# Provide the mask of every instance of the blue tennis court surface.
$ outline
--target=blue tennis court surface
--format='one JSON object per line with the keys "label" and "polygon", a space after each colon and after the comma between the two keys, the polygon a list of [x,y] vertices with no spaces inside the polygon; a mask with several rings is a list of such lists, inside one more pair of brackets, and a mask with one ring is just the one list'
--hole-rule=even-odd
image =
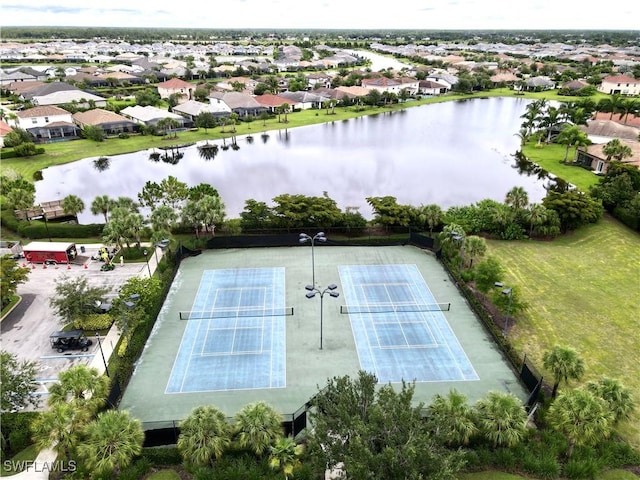
{"label": "blue tennis court surface", "polygon": [[251,268],[247,269],[204,270],[191,312],[180,313],[186,326],[165,393],[176,393],[271,388],[282,388],[286,386],[285,304],[285,268]]}
{"label": "blue tennis court surface", "polygon": [[421,382],[479,380],[478,376],[450,327],[443,312],[435,309],[440,308],[416,266],[402,263],[402,265],[367,265],[339,266],[339,273],[360,362],[361,368],[375,374],[380,382],[416,381]]}

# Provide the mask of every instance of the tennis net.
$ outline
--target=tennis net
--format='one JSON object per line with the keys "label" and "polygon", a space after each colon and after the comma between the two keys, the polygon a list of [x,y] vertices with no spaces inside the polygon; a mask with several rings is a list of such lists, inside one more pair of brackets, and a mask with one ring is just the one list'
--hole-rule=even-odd
{"label": "tennis net", "polygon": [[184,320],[213,319],[218,318],[251,317],[289,316],[294,314],[294,307],[270,308],[264,308],[252,307],[250,308],[240,308],[218,309],[202,311],[179,311],[179,319]]}
{"label": "tennis net", "polygon": [[340,314],[353,314],[392,313],[442,311],[450,311],[451,303],[435,303],[433,304],[381,304],[359,305],[341,305],[340,310]]}

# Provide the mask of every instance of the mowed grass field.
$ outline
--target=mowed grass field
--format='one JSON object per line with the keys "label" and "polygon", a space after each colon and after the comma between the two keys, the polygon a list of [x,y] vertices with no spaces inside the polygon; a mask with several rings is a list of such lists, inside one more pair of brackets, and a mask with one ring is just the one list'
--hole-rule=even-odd
{"label": "mowed grass field", "polygon": [[573,233],[549,242],[533,241],[510,242],[488,241],[488,253],[497,257],[505,269],[504,285],[517,287],[530,308],[516,316],[516,322],[511,334],[516,349],[529,357],[551,384],[553,377],[542,369],[542,356],[545,351],[557,344],[570,346],[578,350],[585,361],[585,376],[579,384],[605,375],[619,379],[634,392],[637,407],[633,418],[619,427],[619,432],[635,447],[640,449],[640,236],[613,219],[606,217],[597,224],[584,227]]}

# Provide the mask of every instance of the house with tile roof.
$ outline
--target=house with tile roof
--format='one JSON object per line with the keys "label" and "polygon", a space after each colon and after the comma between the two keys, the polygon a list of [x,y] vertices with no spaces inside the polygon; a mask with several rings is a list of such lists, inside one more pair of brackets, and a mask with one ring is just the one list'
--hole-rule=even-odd
{"label": "house with tile roof", "polygon": [[439,95],[446,94],[449,89],[446,85],[430,80],[423,80],[419,82],[419,88],[418,93],[424,95],[436,96]]}
{"label": "house with tile roof", "polygon": [[5,122],[2,120],[0,120],[0,147],[4,147],[4,137],[13,131],[13,130],[10,125],[9,125]]}
{"label": "house with tile roof", "polygon": [[205,103],[194,100],[190,100],[174,107],[173,107],[172,111],[195,122],[198,115],[205,112],[210,113],[215,117],[228,117],[231,113],[231,108],[225,103],[216,99],[216,101],[210,101],[210,103]]}
{"label": "house with tile roof", "polygon": [[626,75],[605,76],[597,90],[600,92],[609,94],[636,95],[640,95],[640,80]]}
{"label": "house with tile roof", "polygon": [[70,90],[54,92],[47,95],[36,95],[31,98],[31,102],[35,105],[45,106],[46,105],[61,105],[72,104],[80,108],[106,107],[107,101],[104,97],[98,96],[79,89],[73,89],[75,90]]}
{"label": "house with tile roof", "polygon": [[177,78],[172,78],[157,85],[157,91],[162,99],[167,99],[172,95],[176,95],[182,100],[178,103],[182,103],[188,100],[192,100],[196,85]]}
{"label": "house with tile roof", "polygon": [[180,128],[188,128],[192,126],[192,122],[189,120],[177,114],[152,106],[142,106],[137,105],[127,107],[121,110],[120,114],[133,121],[141,125],[150,126],[156,126],[162,119],[169,118],[176,120],[180,124]]}
{"label": "house with tile roof", "polygon": [[[614,159],[608,158],[603,151],[607,143],[600,143],[578,148],[576,158],[576,163],[590,168],[597,174],[606,174],[609,165]],[[626,158],[622,160],[623,163],[633,165],[640,169],[640,142],[632,140],[619,139],[619,141],[630,148],[632,153],[631,157]]]}
{"label": "house with tile roof", "polygon": [[234,114],[235,113],[241,117],[253,116],[257,117],[263,112],[269,111],[266,107],[257,102],[253,96],[239,92],[212,92],[209,97],[210,104],[220,100],[228,106]]}
{"label": "house with tile roof", "polygon": [[264,94],[253,97],[257,102],[269,109],[270,113],[277,113],[278,108],[280,108],[284,103],[288,104],[292,111],[300,108],[297,101],[292,100],[278,95]]}
{"label": "house with tile roof", "polygon": [[21,111],[16,113],[16,126],[30,133],[34,139],[34,143],[47,143],[59,141],[66,141],[80,138],[80,129],[73,121],[71,113],[61,108],[54,106],[36,106],[36,107]]}
{"label": "house with tile roof", "polygon": [[322,108],[323,103],[331,99],[331,98],[323,95],[314,91],[300,91],[292,92],[290,91],[280,92],[279,96],[286,99],[291,106],[295,102],[297,108],[301,110],[305,110],[313,108]]}
{"label": "house with tile roof", "polygon": [[112,137],[117,136],[122,133],[135,133],[139,131],[139,126],[134,122],[121,115],[111,111],[97,108],[83,112],[78,112],[72,115],[73,121],[81,128],[88,126],[96,127],[101,129],[107,137]]}

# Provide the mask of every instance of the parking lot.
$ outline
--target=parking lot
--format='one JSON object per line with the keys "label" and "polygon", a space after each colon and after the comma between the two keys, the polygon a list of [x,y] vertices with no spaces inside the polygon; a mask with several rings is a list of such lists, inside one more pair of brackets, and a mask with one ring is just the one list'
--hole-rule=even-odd
{"label": "parking lot", "polygon": [[[119,288],[131,277],[147,277],[155,270],[156,262],[155,255],[151,256],[149,263],[126,263],[122,266],[115,260],[115,269],[111,271],[101,271],[102,262],[91,258],[96,257],[101,244],[77,245],[79,250],[84,246],[84,251],[76,259],[76,263],[68,265],[58,265],[28,264],[22,259],[18,261],[21,266],[31,268],[28,281],[20,285],[17,292],[23,299],[0,323],[0,341],[1,349],[17,355],[20,360],[31,360],[40,363],[37,378],[41,385],[40,394],[46,394],[48,384],[55,381],[59,372],[80,363],[90,364],[98,362],[102,366],[102,360],[96,339],[92,338],[93,343],[85,353],[80,350],[71,350],[61,353],[51,347],[49,337],[52,332],[63,329],[63,323],[50,308],[49,301],[55,294],[55,282],[63,277],[74,278],[85,276],[91,286],[106,287],[110,291],[105,297],[105,302],[117,297]],[[118,337],[115,331],[104,340],[104,350],[110,352]],[[156,253],[159,259],[163,252],[159,247]]]}

